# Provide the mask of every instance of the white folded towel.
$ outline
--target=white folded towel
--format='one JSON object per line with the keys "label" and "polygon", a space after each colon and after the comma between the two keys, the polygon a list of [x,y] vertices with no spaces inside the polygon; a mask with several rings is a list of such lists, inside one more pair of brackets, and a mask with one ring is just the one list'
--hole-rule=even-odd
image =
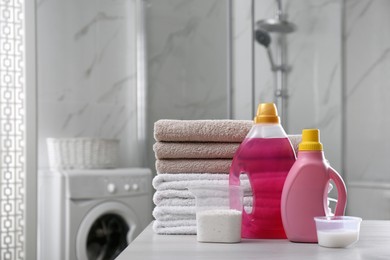
{"label": "white folded towel", "polygon": [[[157,190],[153,195],[153,201],[156,206],[169,206],[171,205],[180,206],[195,205],[195,198],[193,194],[189,191],[187,190]],[[252,200],[250,191],[245,191],[244,194],[244,205],[248,205],[249,201],[246,201],[247,197],[251,200]],[[193,200],[193,202],[189,201],[187,202],[181,201],[183,200]],[[167,200],[172,200],[170,201]]]}
{"label": "white folded towel", "polygon": [[177,206],[159,206],[154,208],[152,214],[155,219],[159,221],[181,220],[195,219],[196,218],[195,207]]}
{"label": "white folded towel", "polygon": [[[159,199],[157,203],[155,201],[156,206],[195,206],[195,199],[193,198],[161,198],[163,199]],[[253,199],[250,195],[250,197],[245,197],[243,198],[245,207],[248,207],[253,205]]]}
{"label": "white folded towel", "polygon": [[196,220],[187,220],[165,221],[157,221],[156,219],[153,223],[153,228],[154,232],[158,234],[173,235],[179,234],[183,235],[193,235],[197,233]]}
{"label": "white folded towel", "polygon": [[227,184],[229,178],[229,174],[223,174],[201,173],[181,173],[171,174],[167,173],[161,174],[158,173],[153,179],[152,183],[153,187],[157,190],[166,190],[170,189],[181,190],[186,190],[190,186],[194,185],[194,184],[198,185],[209,184],[217,184],[222,182]]}
{"label": "white folded towel", "polygon": [[197,224],[195,219],[191,219],[187,220],[178,220],[160,221],[154,221],[159,223],[154,223],[156,227],[167,227],[184,226],[195,226],[195,228]]}
{"label": "white folded towel", "polygon": [[[154,188],[158,191],[165,190],[186,190],[190,187],[195,186],[201,186],[209,184],[215,184],[228,185],[229,179],[229,174],[224,174],[202,173],[177,173],[173,174],[165,173],[158,173],[153,179],[152,184]],[[241,182],[241,186],[243,186],[245,192],[251,191],[248,176],[244,174],[240,176]]]}
{"label": "white folded towel", "polygon": [[161,198],[155,201],[153,197],[153,202],[154,202],[156,206],[195,206],[195,199],[193,198]]}
{"label": "white folded towel", "polygon": [[[196,219],[196,207],[194,206],[156,206],[153,210],[152,214],[155,219],[161,221],[186,220],[191,219]],[[252,208],[252,198],[246,198],[248,199],[244,199],[244,207],[247,212],[250,212]]]}
{"label": "white folded towel", "polygon": [[156,191],[153,196],[153,201],[155,205],[158,205],[162,200],[167,199],[177,198],[180,199],[190,199],[188,198],[194,199],[194,196],[187,190],[163,190],[161,191]]}

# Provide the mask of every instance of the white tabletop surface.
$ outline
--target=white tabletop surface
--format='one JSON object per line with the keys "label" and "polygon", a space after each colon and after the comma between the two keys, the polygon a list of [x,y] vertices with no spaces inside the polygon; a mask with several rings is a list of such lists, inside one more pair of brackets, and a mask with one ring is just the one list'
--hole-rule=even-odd
{"label": "white tabletop surface", "polygon": [[294,243],[284,240],[243,239],[241,243],[233,244],[211,243],[200,243],[196,241],[196,235],[159,235],[154,233],[150,224],[121,254],[116,260],[145,259],[143,260],[155,259],[164,260],[183,259],[187,260],[196,259],[221,259],[225,260],[234,259],[279,259],[298,260],[308,259],[313,260],[317,259],[324,260],[381,260],[390,259],[390,221],[363,221],[361,225],[360,240],[355,244],[348,248],[327,248],[321,247],[316,244]]}

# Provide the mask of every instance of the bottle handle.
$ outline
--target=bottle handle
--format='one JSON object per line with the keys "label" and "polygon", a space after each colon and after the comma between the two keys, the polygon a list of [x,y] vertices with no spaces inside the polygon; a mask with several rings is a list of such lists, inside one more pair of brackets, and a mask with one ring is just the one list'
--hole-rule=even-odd
{"label": "bottle handle", "polygon": [[329,174],[331,180],[332,179],[334,182],[336,186],[338,194],[337,202],[335,210],[335,216],[343,216],[345,212],[346,205],[347,199],[347,193],[346,186],[343,180],[339,174],[331,167],[330,166],[328,170]]}
{"label": "bottle handle", "polygon": [[[242,186],[240,179],[241,174],[246,173],[238,165],[234,163],[234,158],[229,173],[229,186]],[[246,213],[245,208],[244,210],[244,205],[243,201],[237,201],[234,197],[230,197],[230,207],[234,209],[238,209],[239,211],[239,206],[243,207],[242,208],[242,214],[245,215]],[[235,172],[239,172],[238,176],[232,177],[233,176]]]}

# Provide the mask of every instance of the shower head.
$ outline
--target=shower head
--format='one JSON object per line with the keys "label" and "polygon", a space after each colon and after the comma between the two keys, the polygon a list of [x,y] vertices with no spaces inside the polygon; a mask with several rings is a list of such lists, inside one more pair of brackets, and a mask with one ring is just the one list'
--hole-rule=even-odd
{"label": "shower head", "polygon": [[269,19],[261,20],[256,23],[258,28],[259,28],[268,32],[272,32],[285,34],[290,33],[296,30],[296,26],[292,23],[285,20],[270,18],[272,19]]}
{"label": "shower head", "polygon": [[276,71],[276,67],[274,61],[273,56],[269,47],[269,46],[271,42],[271,38],[268,32],[265,31],[260,29],[257,29],[255,32],[255,38],[258,43],[262,45],[266,48],[272,71]]}
{"label": "shower head", "polygon": [[255,31],[255,38],[257,42],[267,48],[268,48],[269,45],[271,41],[271,38],[268,32],[267,32],[263,30],[259,29]]}

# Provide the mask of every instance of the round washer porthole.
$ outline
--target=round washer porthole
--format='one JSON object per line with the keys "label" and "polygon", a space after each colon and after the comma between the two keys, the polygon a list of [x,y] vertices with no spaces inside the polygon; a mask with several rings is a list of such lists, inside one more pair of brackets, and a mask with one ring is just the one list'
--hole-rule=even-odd
{"label": "round washer porthole", "polygon": [[103,259],[114,259],[127,245],[127,244],[133,240],[135,234],[139,233],[138,219],[133,211],[122,203],[110,201],[99,205],[95,207],[86,215],[81,223],[77,234],[76,249],[78,260]]}

